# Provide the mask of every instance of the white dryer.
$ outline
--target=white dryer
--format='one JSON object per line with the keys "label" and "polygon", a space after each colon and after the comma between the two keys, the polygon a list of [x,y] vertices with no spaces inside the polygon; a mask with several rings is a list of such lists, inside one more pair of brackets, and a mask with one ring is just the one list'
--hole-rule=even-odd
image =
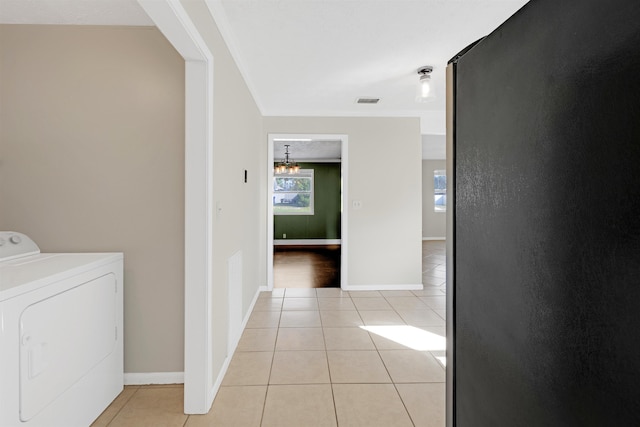
{"label": "white dryer", "polygon": [[0,232],[0,426],[84,427],[90,425],[123,389],[123,255],[119,253],[77,253],[43,254],[28,236],[16,232]]}

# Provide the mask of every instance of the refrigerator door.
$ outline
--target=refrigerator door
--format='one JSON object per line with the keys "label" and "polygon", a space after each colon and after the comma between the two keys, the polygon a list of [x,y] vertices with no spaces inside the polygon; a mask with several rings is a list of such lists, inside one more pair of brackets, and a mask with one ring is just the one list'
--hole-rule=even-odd
{"label": "refrigerator door", "polygon": [[479,44],[453,60],[449,70],[451,99],[449,168],[455,205],[450,217],[448,285],[449,293],[449,427],[520,426],[640,426],[640,135],[640,3],[636,0],[584,0],[577,2],[533,0]]}

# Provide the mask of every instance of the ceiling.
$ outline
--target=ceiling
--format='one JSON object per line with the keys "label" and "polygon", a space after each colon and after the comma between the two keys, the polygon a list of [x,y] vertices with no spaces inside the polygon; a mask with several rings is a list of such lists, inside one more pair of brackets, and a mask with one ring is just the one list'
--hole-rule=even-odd
{"label": "ceiling", "polygon": [[[422,118],[422,134],[445,134],[445,71],[448,60],[471,43],[487,35],[528,1],[522,0],[210,0],[216,20],[263,114],[270,116],[414,116]],[[433,66],[434,99],[426,103],[416,103],[418,77],[417,69],[425,65]],[[381,98],[377,105],[364,105],[355,103],[358,97]]]}
{"label": "ceiling", "polygon": [[293,138],[291,139],[274,139],[274,161],[282,161],[285,157],[285,145],[289,145],[290,161],[311,161],[336,160],[341,159],[341,140],[307,139],[299,139]]}
{"label": "ceiling", "polygon": [[[491,32],[529,0],[206,0],[223,35],[260,109],[265,116],[385,116],[420,117],[423,148],[430,158],[444,158],[445,108],[445,70],[447,61],[466,46]],[[70,24],[87,25],[154,25],[135,0],[0,0],[0,23]],[[435,97],[425,104],[416,102],[418,77],[417,68],[428,64],[434,67],[432,75]],[[380,98],[380,103],[373,105],[356,104],[359,97]]]}

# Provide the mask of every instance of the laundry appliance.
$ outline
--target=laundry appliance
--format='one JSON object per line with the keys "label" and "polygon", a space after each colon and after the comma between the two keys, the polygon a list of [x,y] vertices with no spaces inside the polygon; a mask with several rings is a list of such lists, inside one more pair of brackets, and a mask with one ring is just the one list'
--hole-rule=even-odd
{"label": "laundry appliance", "polygon": [[123,253],[41,253],[35,242],[23,233],[0,231],[0,426],[58,427],[89,426],[123,389]]}

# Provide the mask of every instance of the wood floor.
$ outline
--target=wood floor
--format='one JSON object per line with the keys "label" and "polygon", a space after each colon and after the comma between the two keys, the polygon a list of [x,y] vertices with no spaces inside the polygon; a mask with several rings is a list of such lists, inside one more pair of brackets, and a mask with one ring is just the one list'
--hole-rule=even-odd
{"label": "wood floor", "polygon": [[321,288],[340,287],[340,246],[336,245],[324,246],[274,246],[274,288]]}
{"label": "wood floor", "polygon": [[[340,287],[340,245],[330,246],[275,246],[274,253],[274,288],[315,288]],[[445,262],[445,241],[423,241],[422,246],[422,282],[425,288],[438,288],[445,292],[446,271]]]}

